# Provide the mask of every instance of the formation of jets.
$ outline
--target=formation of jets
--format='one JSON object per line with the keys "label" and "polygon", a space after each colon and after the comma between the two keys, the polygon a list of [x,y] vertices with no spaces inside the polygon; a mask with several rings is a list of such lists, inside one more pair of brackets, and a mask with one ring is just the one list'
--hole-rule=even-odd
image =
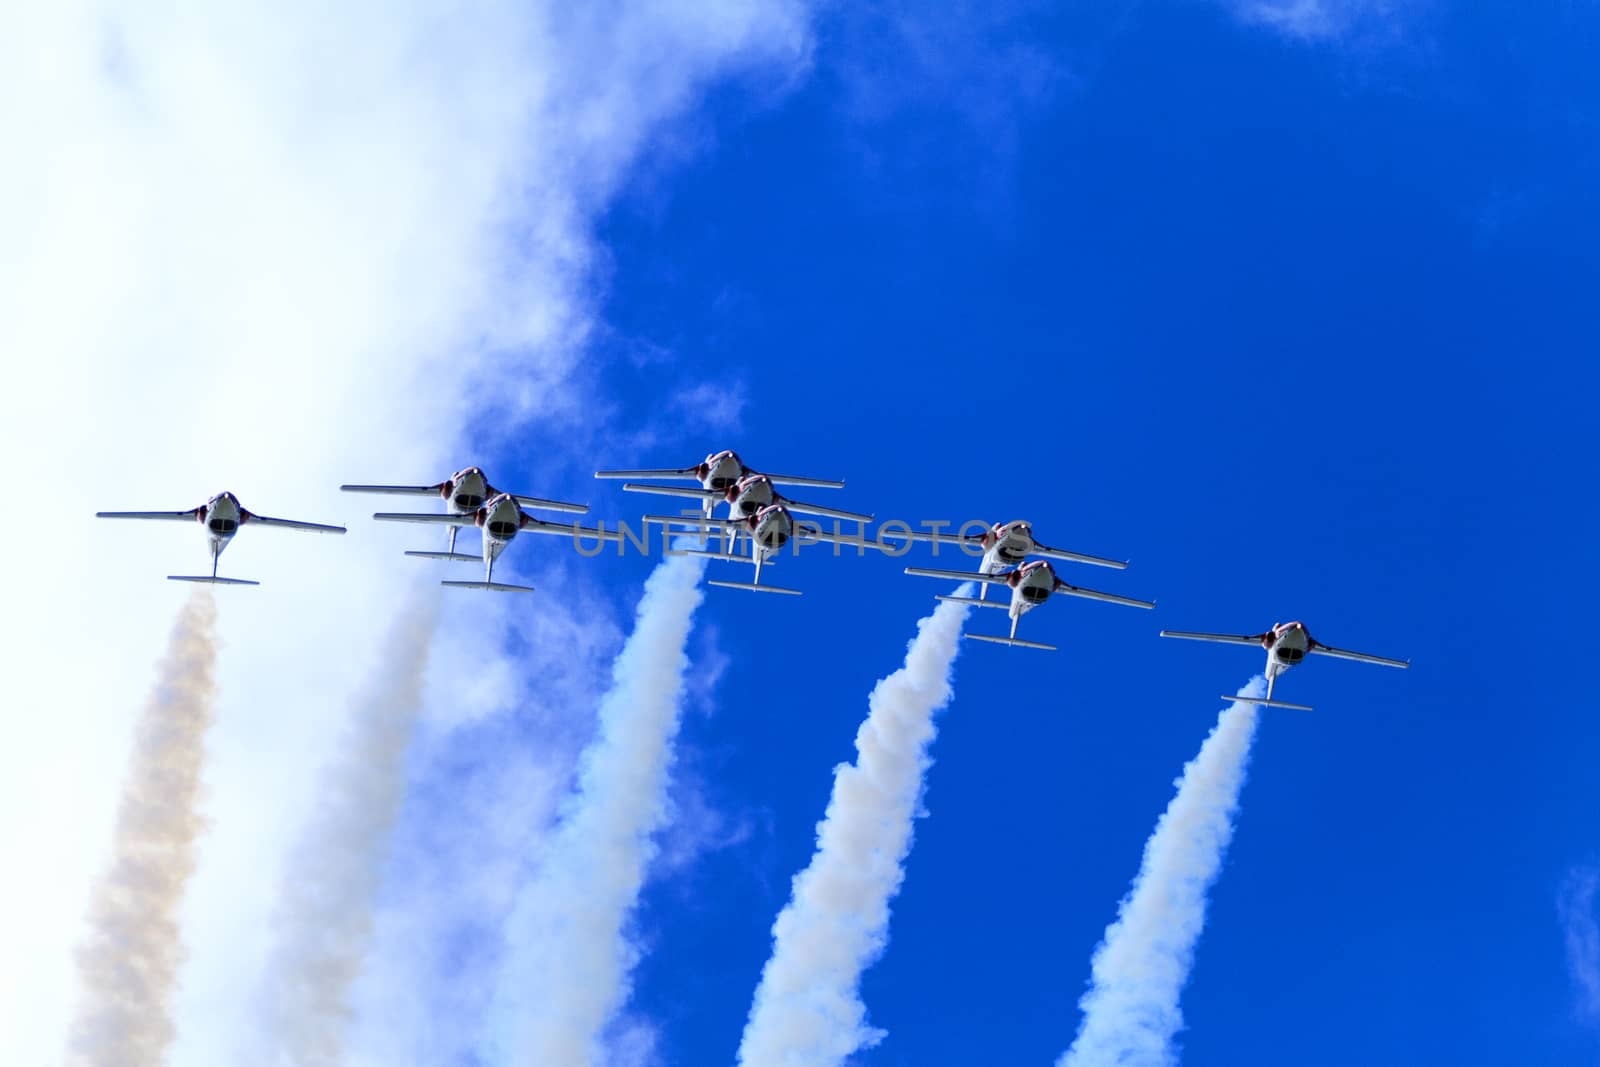
{"label": "formation of jets", "polygon": [[[1153,602],[1072,585],[1057,575],[1052,560],[1123,570],[1127,562],[1054,548],[1035,540],[1031,524],[1020,520],[995,524],[978,534],[883,531],[875,541],[860,533],[828,532],[798,514],[866,524],[872,515],[790,500],[775,487],[844,488],[844,481],[764,473],[747,466],[734,451],[721,451],[692,467],[598,471],[596,478],[625,480],[623,490],[692,499],[701,503],[701,516],[645,515],[645,525],[659,525],[672,539],[671,551],[753,566],[751,582],[709,580],[716,587],[798,596],[802,591],[761,583],[762,569],[787,547],[819,542],[899,554],[913,542],[954,545],[979,558],[976,571],[907,566],[905,574],[976,583],[979,595],[939,594],[936,599],[1007,611],[1011,622],[1008,634],[967,633],[970,639],[1016,647],[1053,651],[1055,646],[1016,637],[1020,619],[1056,594],[1151,610]],[[443,586],[527,593],[533,587],[494,581],[495,561],[521,532],[616,543],[623,539],[622,531],[540,519],[523,508],[583,515],[589,506],[502,491],[491,484],[482,469],[473,465],[433,485],[345,484],[347,492],[436,497],[444,502],[443,512],[377,512],[375,520],[446,526],[448,536],[445,551],[409,550],[406,556],[484,564],[482,581],[444,580]],[[344,534],[343,526],[267,517],[246,510],[232,493],[222,492],[189,511],[98,511],[101,518],[198,522],[206,534],[212,565],[210,575],[169,575],[170,580],[229,585],[257,585],[253,580],[218,576],[218,557],[243,526],[258,526]],[[1226,696],[1278,708],[1311,709],[1274,698],[1276,678],[1311,654],[1403,668],[1410,662],[1332,647],[1313,639],[1304,624],[1295,620],[1252,635],[1163,630],[1162,637],[1258,646],[1267,650],[1267,697]],[[481,534],[481,555],[457,551],[457,533],[464,526],[477,526]],[[986,598],[990,584],[1009,587],[1009,600]],[[696,481],[699,487],[645,484],[650,481]],[[714,515],[719,501],[728,504],[725,519]]]}

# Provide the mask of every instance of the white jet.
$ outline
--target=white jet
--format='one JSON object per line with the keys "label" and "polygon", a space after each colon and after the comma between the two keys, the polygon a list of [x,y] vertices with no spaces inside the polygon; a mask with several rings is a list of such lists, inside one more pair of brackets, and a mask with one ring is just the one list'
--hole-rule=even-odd
{"label": "white jet", "polygon": [[[722,550],[700,549],[668,549],[670,553],[697,555],[754,565],[754,580],[749,583],[708,580],[708,584],[726,588],[800,596],[799,590],[759,584],[762,567],[792,542],[801,543],[824,542],[882,549],[882,546],[859,537],[827,533],[812,525],[798,522],[782,504],[774,504],[741,518],[719,519],[713,518],[697,519],[680,516],[645,515],[643,521],[669,527],[688,527],[691,532],[721,531],[732,535],[732,543]],[[748,556],[738,550],[744,536],[751,542]]]}
{"label": "white jet", "polygon": [[544,521],[521,511],[518,497],[503,492],[488,499],[482,506],[467,514],[374,513],[376,520],[460,526],[476,525],[482,532],[483,553],[480,557],[454,552],[447,554],[408,550],[407,555],[485,563],[484,581],[441,581],[444,586],[512,591],[532,591],[532,587],[495,582],[491,575],[497,558],[521,531],[571,537],[575,541],[580,537],[590,537],[600,541],[618,542],[622,538],[620,532]]}
{"label": "white jet", "polygon": [[[964,535],[921,531],[907,533],[889,532],[881,536],[939,545],[954,544],[962,547],[963,551],[981,551],[978,573],[984,575],[1002,575],[1025,562],[1027,556],[1032,555],[1117,569],[1127,569],[1127,562],[1067,551],[1046,546],[1034,539],[1032,524],[1022,519],[1004,523],[996,523],[981,534]],[[986,600],[987,582],[980,585],[980,600]]]}
{"label": "white jet", "polygon": [[241,527],[248,525],[285,528],[335,534],[346,534],[346,527],[262,516],[245,509],[232,492],[221,492],[212,497],[203,505],[184,511],[156,511],[96,512],[98,518],[199,522],[207,533],[212,569],[210,576],[168,575],[169,580],[231,585],[260,585],[255,580],[219,577],[217,571],[219,556]]}
{"label": "white jet", "polygon": [[1237,695],[1225,695],[1222,699],[1253,702],[1267,706],[1311,711],[1310,706],[1272,700],[1275,679],[1285,671],[1303,661],[1307,653],[1407,669],[1410,662],[1341,649],[1323,644],[1312,637],[1303,622],[1293,621],[1278,624],[1263,634],[1239,635],[1163,630],[1160,636],[1220,643],[1260,646],[1267,650],[1267,663],[1265,671],[1268,686],[1266,699]]}
{"label": "white jet", "polygon": [[728,519],[741,520],[774,505],[780,505],[790,512],[824,516],[863,523],[871,521],[872,515],[859,513],[791,500],[778,492],[771,477],[763,474],[750,474],[738,480],[723,490],[649,485],[627,482],[621,487],[626,491],[692,498],[702,501],[706,517],[710,517],[719,498],[728,502]]}
{"label": "white jet", "polygon": [[1023,615],[1044,603],[1055,593],[1147,609],[1154,609],[1155,603],[1074,586],[1061,580],[1047,560],[1037,560],[1003,574],[994,575],[947,570],[907,567],[906,574],[1007,585],[1011,590],[1010,604],[954,595],[939,595],[937,599],[1009,611],[1011,622],[1010,634],[1005,637],[968,632],[963,636],[982,641],[1045,650],[1055,650],[1056,646],[1016,638],[1018,623]]}
{"label": "white jet", "polygon": [[[347,484],[340,487],[343,491],[397,495],[436,496],[443,498],[449,513],[461,516],[471,516],[490,499],[503,494],[491,485],[481,467],[471,466],[457,472],[443,482],[428,486],[414,486]],[[588,506],[540,498],[522,494],[506,494],[513,496],[520,506],[560,512],[581,514],[589,512]],[[452,524],[449,529],[448,550],[444,553],[407,553],[418,555],[428,555],[432,558],[456,558],[455,543],[461,524]],[[478,557],[466,556],[475,561]]]}
{"label": "white jet", "polygon": [[[843,488],[845,483],[841,481],[762,473],[747,466],[735,451],[725,450],[707,456],[704,461],[693,467],[677,469],[645,469],[597,471],[595,477],[605,479],[692,479],[699,482],[704,494],[688,492],[703,499],[704,515],[711,518],[717,497],[723,496],[740,481],[758,475],[765,478],[769,489],[772,484],[826,488]],[[738,517],[730,509],[730,518]],[[781,502],[768,499],[767,503]]]}

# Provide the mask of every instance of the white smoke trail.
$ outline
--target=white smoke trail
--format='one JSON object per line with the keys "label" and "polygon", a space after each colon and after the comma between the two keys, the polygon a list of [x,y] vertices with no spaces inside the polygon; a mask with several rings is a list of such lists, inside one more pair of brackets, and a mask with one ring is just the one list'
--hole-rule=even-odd
{"label": "white smoke trail", "polygon": [[507,925],[507,962],[497,1000],[499,1063],[576,1066],[602,1061],[602,1032],[625,1001],[638,951],[624,931],[655,849],[650,837],[664,820],[668,777],[679,724],[687,660],[684,652],[694,612],[704,596],[699,584],[705,565],[703,557],[671,556],[657,567],[647,581],[634,629],[614,663],[612,685],[600,703],[598,733],[581,758],[577,790],[564,810],[538,875],[517,901]]}
{"label": "white smoke trail", "polygon": [[351,993],[373,937],[373,909],[389,855],[389,842],[404,799],[407,754],[421,707],[425,675],[439,608],[433,589],[419,595],[395,621],[377,673],[359,699],[330,765],[322,772],[311,821],[285,869],[276,918],[278,945],[267,974],[270,1021],[263,1029],[267,1062],[333,1066],[343,1062],[346,1031],[352,1016]]}
{"label": "white smoke trail", "polygon": [[869,699],[869,713],[856,735],[857,761],[836,767],[834,786],[811,864],[794,878],[792,898],[774,923],[774,951],[763,971],[739,1050],[739,1063],[748,1067],[836,1065],[858,1049],[878,1043],[885,1033],[867,1026],[859,989],[862,972],[881,955],[888,940],[889,902],[900,887],[929,759],[927,751],[936,733],[933,717],[952,698],[951,672],[968,606],[946,601],[918,623],[919,635],[909,643],[904,666],[878,683]]}
{"label": "white smoke trail", "polygon": [[176,1034],[171,1010],[178,970],[184,959],[178,912],[195,865],[195,844],[206,823],[197,811],[207,731],[215,718],[216,606],[210,589],[196,588],[181,611],[153,694],[138,723],[114,838],[111,866],[92,894],[86,938],[77,955],[81,986],[80,1002],[69,1039],[68,1061],[86,1067],[150,1067],[163,1062]]}
{"label": "white smoke trail", "polygon": [[[1182,1024],[1179,997],[1190,971],[1206,911],[1206,892],[1217,876],[1229,842],[1257,722],[1257,704],[1237,700],[1224,710],[1195,758],[1186,765],[1175,794],[1146,845],[1140,871],[1093,958],[1091,987],[1080,1003],[1085,1014],[1072,1047],[1058,1060],[1058,1067],[1165,1067],[1177,1062],[1172,1041]],[[1265,680],[1257,675],[1244,688],[1244,695],[1265,696]]]}

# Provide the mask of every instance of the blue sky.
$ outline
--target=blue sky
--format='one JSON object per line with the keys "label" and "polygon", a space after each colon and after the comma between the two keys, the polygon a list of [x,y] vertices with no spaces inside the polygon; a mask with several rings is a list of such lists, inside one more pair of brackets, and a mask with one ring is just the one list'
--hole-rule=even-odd
{"label": "blue sky", "polygon": [[[1600,9],[1360,0],[1188,0],[1165,4],[804,6],[796,0],[582,6],[521,0],[477,6],[265,3],[110,10],[88,0],[6,12],[0,119],[19,165],[0,170],[0,351],[25,354],[0,402],[0,442],[18,470],[71,487],[72,508],[189,507],[224,487],[266,513],[348,523],[347,538],[241,537],[222,565],[263,585],[220,596],[215,724],[204,730],[204,797],[172,797],[162,825],[198,852],[155,926],[187,962],[149,976],[141,1021],[175,1030],[172,1065],[250,1062],[346,1024],[343,1062],[495,1066],[496,1028],[561,972],[506,932],[563,839],[555,827],[653,558],[578,558],[557,540],[513,547],[495,573],[537,586],[531,598],[439,594],[440,565],[404,558],[418,531],[365,520],[382,502],[339,492],[341,482],[428,482],[471,462],[514,491],[589,501],[607,521],[665,507],[591,477],[596,467],[688,464],[728,446],[765,470],[847,478],[847,490],[794,493],[901,521],[1028,518],[1050,544],[1132,560],[1126,573],[1062,565],[1067,580],[1160,602],[1156,612],[1054,601],[1022,624],[1052,655],[978,645],[962,649],[885,955],[864,977],[869,1020],[890,1035],[861,1065],[1051,1063],[1073,1039],[1091,960],[1179,774],[1261,654],[1157,639],[1160,627],[1253,631],[1298,617],[1326,642],[1414,660],[1407,673],[1321,660],[1288,674],[1278,692],[1317,711],[1264,715],[1235,833],[1183,1001],[1185,1063],[1594,1063],[1600,1033],[1594,700],[1581,688],[1593,595],[1593,450]],[[607,1067],[730,1063],[783,907],[878,680],[896,669],[939,584],[899,573],[929,557],[832,559],[815,550],[771,572],[801,599],[708,590],[687,646],[691,664],[667,822],[631,935],[641,959]],[[11,703],[20,709],[0,750],[0,852],[16,859],[0,927],[0,1061],[49,1063],[97,1012],[76,965],[111,858],[145,851],[114,830],[152,675],[199,547],[192,533],[81,521],[52,527],[55,566],[14,569]],[[608,795],[648,822],[655,778],[618,760]],[[406,640],[432,594],[444,605],[424,677]],[[609,866],[613,904],[627,905],[632,858]],[[282,1013],[289,994],[326,978],[314,1002]]]}
{"label": "blue sky", "polygon": [[[1133,560],[1126,573],[1064,568],[1068,580],[1160,601],[1152,615],[1093,603],[1054,603],[1024,620],[1024,634],[1063,646],[1055,655],[968,646],[962,653],[886,955],[864,982],[871,1020],[891,1033],[863,1064],[1050,1063],[1074,1035],[1090,956],[1136,868],[1143,842],[1228,691],[1261,667],[1256,652],[1158,641],[1159,627],[1252,631],[1300,617],[1326,642],[1414,659],[1409,673],[1323,661],[1290,673],[1279,692],[1319,710],[1267,716],[1184,1004],[1186,1063],[1592,1063],[1598,1036],[1579,1016],[1555,906],[1567,871],[1597,860],[1594,702],[1581,686],[1595,512],[1590,498],[1597,270],[1595,10],[1363,8],[1328,34],[1301,36],[1243,19],[1223,5],[1187,3],[948,15],[833,10],[818,25],[813,69],[785,93],[734,82],[646,158],[600,226],[609,280],[597,374],[622,421],[660,418],[663,373],[720,383],[741,414],[737,430],[600,450],[595,465],[677,465],[730,445],[759,467],[849,480],[829,501],[899,519],[1029,518],[1051,544]],[[700,617],[728,659],[710,706],[687,720],[679,766],[715,811],[698,854],[650,885],[639,922],[649,944],[633,1009],[656,1023],[666,1063],[730,1062],[791,876],[809,859],[835,764],[846,759],[872,683],[895,667],[935,589],[886,560],[819,557],[781,564],[800,600],[713,591]],[[603,515],[634,515],[643,500],[563,475]],[[647,562],[601,562],[622,590],[635,589]],[[510,449],[495,467],[538,471],[538,454]]]}

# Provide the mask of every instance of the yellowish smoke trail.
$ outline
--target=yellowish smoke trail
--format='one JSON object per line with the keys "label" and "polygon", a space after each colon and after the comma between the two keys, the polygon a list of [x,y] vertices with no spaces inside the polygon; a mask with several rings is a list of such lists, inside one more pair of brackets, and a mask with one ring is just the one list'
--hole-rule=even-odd
{"label": "yellowish smoke trail", "polygon": [[87,936],[77,955],[82,991],[69,1042],[68,1062],[79,1067],[152,1067],[163,1062],[175,1036],[172,1003],[184,951],[178,920],[184,892],[195,867],[196,840],[207,824],[196,809],[205,757],[205,736],[216,715],[216,605],[210,589],[195,589],[180,613],[154,691],[137,724],[130,764],[114,838],[110,867],[91,895]]}

